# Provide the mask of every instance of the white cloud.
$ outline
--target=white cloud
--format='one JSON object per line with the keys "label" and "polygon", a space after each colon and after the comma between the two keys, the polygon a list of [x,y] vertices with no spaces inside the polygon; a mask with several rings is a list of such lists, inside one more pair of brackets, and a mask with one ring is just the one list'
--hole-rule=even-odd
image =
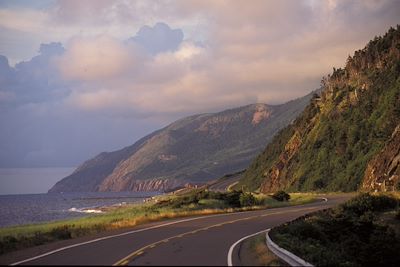
{"label": "white cloud", "polygon": [[44,11],[27,9],[21,9],[17,10],[13,9],[0,9],[0,27],[8,29],[22,32],[33,33],[39,33],[45,30],[48,27],[44,26],[48,23],[48,18],[49,18],[48,14]]}
{"label": "white cloud", "polygon": [[189,60],[195,56],[198,55],[203,52],[204,48],[197,46],[194,44],[190,42],[184,42],[186,43],[182,43],[180,47],[174,54],[174,56],[178,59],[182,61],[187,60]]}
{"label": "white cloud", "polygon": [[115,39],[108,36],[103,35],[91,38],[73,38],[67,46],[66,53],[56,59],[57,64],[61,72],[66,79],[97,82],[106,79],[112,78],[134,71],[141,63],[133,45],[128,46]]}
{"label": "white cloud", "polygon": [[[16,79],[0,79],[0,101],[10,107],[23,105],[45,111],[39,113],[68,113],[86,116],[85,125],[96,117],[113,117],[108,123],[122,118],[144,118],[148,121],[156,119],[158,124],[165,125],[174,119],[194,113],[215,111],[256,102],[279,103],[304,95],[319,86],[322,76],[331,72],[332,67],[342,67],[348,55],[361,48],[376,35],[381,35],[397,23],[400,6],[397,0],[373,1],[316,1],[312,0],[298,1],[213,1],[198,0],[184,1],[58,1],[49,9],[0,9],[0,54],[9,51],[36,51],[40,42],[59,41],[64,44],[65,52],[60,48],[57,54],[42,53],[16,68]],[[4,114],[2,124],[9,125],[20,120]],[[80,116],[73,117],[68,125],[79,124]],[[131,37],[145,25],[145,34]],[[33,118],[28,124],[36,125],[37,119]],[[78,133],[74,141],[82,142]],[[19,57],[13,53],[13,63]],[[96,129],[105,128],[99,122]],[[29,140],[22,135],[18,140]],[[161,21],[166,23],[154,26]],[[121,129],[113,128],[114,133]]]}

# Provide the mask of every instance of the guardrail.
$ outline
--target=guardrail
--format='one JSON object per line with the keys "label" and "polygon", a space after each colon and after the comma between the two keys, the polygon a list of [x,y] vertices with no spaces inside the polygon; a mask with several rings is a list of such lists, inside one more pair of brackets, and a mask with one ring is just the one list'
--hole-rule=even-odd
{"label": "guardrail", "polygon": [[269,231],[267,231],[266,236],[266,243],[268,247],[274,254],[287,263],[291,266],[314,266],[292,253],[280,247],[275,243],[273,242],[269,236]]}

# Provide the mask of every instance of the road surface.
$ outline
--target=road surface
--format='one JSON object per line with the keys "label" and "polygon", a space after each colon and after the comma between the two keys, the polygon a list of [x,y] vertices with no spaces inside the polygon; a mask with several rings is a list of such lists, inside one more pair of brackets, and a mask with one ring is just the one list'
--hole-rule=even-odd
{"label": "road surface", "polygon": [[[225,214],[177,219],[148,224],[133,229],[110,232],[94,237],[69,240],[11,253],[0,257],[0,264],[9,264],[13,263],[35,265],[169,265],[177,266],[182,265],[209,265],[226,266],[228,261],[228,251],[235,242],[243,237],[278,225],[296,218],[310,212],[331,207],[348,199],[353,195],[339,195],[327,196],[328,200],[299,206]],[[232,265],[240,265],[239,253],[235,247],[232,254]]]}
{"label": "road surface", "polygon": [[241,171],[240,173],[234,174],[229,177],[222,179],[220,179],[213,184],[208,187],[209,190],[214,191],[224,192],[228,191],[229,186],[236,183],[242,178],[243,174]]}

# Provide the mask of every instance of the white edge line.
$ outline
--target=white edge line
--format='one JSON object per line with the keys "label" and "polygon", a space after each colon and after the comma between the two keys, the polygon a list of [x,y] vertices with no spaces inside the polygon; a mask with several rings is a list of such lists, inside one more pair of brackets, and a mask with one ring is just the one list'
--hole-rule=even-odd
{"label": "white edge line", "polygon": [[228,213],[212,215],[192,218],[176,221],[159,225],[154,226],[147,228],[126,232],[119,234],[104,237],[95,239],[88,241],[71,245],[64,247],[36,256],[10,264],[10,266],[18,265],[24,263],[44,257],[62,251],[72,248],[92,243],[112,238],[117,237],[123,236],[131,234],[145,231],[163,227],[184,222],[186,222],[201,219],[214,217],[232,215],[237,213],[235,212],[231,213]]}
{"label": "white edge line", "polygon": [[[242,242],[242,241],[246,239],[264,232],[268,232],[272,229],[270,228],[263,230],[258,232],[244,237],[235,242],[230,248],[228,252],[227,260],[228,266],[233,266],[232,256],[235,246]],[[328,199],[323,197],[322,200],[326,202],[328,201]]]}
{"label": "white edge line", "polygon": [[252,237],[261,233],[266,232],[270,230],[270,228],[263,230],[253,234],[249,235],[246,236],[242,238],[237,241],[232,245],[231,246],[228,252],[227,260],[228,266],[233,266],[232,256],[235,246],[242,242],[244,240],[248,238]]}
{"label": "white edge line", "polygon": [[[159,225],[154,226],[147,228],[126,232],[119,234],[104,237],[80,243],[75,244],[57,249],[46,253],[23,260],[16,262],[10,264],[10,266],[14,266],[44,257],[62,251],[72,248],[92,243],[112,238],[131,234],[140,232],[154,229],[166,226],[180,223],[195,220],[214,217],[233,215],[239,212],[233,212],[231,213],[226,213],[199,217],[191,218],[177,221]],[[261,231],[250,236],[245,237],[235,243],[233,247],[245,239],[258,234],[269,230]],[[228,265],[231,266],[233,265],[229,265],[229,261],[232,261],[229,258],[229,253],[232,254],[233,248],[231,247],[228,254]],[[326,201],[328,199],[322,198]],[[252,212],[250,211],[243,211],[246,212]]]}

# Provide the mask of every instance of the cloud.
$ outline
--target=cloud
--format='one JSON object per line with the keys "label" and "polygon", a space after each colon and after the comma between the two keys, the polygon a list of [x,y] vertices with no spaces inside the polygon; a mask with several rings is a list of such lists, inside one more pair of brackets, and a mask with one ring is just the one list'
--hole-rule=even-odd
{"label": "cloud", "polygon": [[0,55],[0,67],[1,71],[0,78],[0,90],[2,97],[0,103],[16,106],[32,103],[47,103],[53,101],[58,101],[65,96],[68,90],[69,82],[61,80],[60,76],[53,63],[54,58],[64,53],[64,49],[61,43],[51,43],[40,45],[39,54],[28,61],[20,62],[13,67],[9,66],[7,58]]}
{"label": "cloud", "polygon": [[[396,19],[395,13],[400,7],[395,1],[384,1],[377,3],[373,1],[354,2],[340,1],[254,1],[250,6],[245,0],[232,2],[218,1],[188,1],[147,3],[115,1],[57,1],[49,14],[41,16],[66,25],[100,25],[113,24],[123,21],[145,9],[147,13],[141,17],[163,17],[176,22],[188,22],[190,17],[197,18],[208,23],[198,25],[208,32],[207,39],[201,44],[184,37],[182,29],[170,27],[167,23],[156,23],[152,26],[142,26],[132,38],[116,38],[108,33],[85,36],[79,35],[70,39],[66,44],[66,50],[46,61],[59,72],[50,75],[61,79],[53,79],[53,83],[58,82],[63,89],[66,106],[73,106],[92,112],[105,110],[109,112],[139,114],[184,114],[244,104],[248,101],[279,103],[305,94],[319,86],[319,80],[333,68],[342,66],[346,57],[356,49],[361,48],[375,33],[382,34]],[[29,71],[24,74],[26,80],[48,83],[50,77]],[[10,94],[3,94],[3,99],[10,99]],[[44,59],[44,54],[40,51],[40,57]]]}
{"label": "cloud", "polygon": [[129,71],[129,72],[134,71],[137,61],[139,57],[136,52],[134,47],[126,45],[115,39],[104,35],[91,38],[75,38],[70,41],[66,53],[59,57],[56,61],[63,76],[67,79],[87,81],[96,81],[106,79],[124,74]]}
{"label": "cloud", "polygon": [[[72,160],[73,151],[81,155],[128,144],[135,138],[181,117],[195,113],[216,111],[257,102],[276,104],[304,95],[319,87],[322,76],[331,72],[332,67],[342,67],[348,55],[361,48],[376,35],[384,34],[389,27],[397,24],[400,5],[396,0],[374,1],[319,1],[315,0],[293,1],[226,1],[193,0],[189,1],[56,1],[42,8],[0,7],[0,52],[8,57],[0,57],[0,118],[2,127],[0,131],[0,161],[5,161],[15,146],[20,150],[12,155],[14,162],[29,152],[45,151],[43,158],[53,157],[49,151],[68,150],[68,159]],[[33,45],[35,54],[12,67],[21,51],[30,50]],[[69,135],[66,143],[58,136],[65,136],[66,131]],[[97,133],[102,133],[98,140],[92,140]],[[40,43],[47,43],[36,50]],[[48,135],[43,135],[42,130],[48,131]]]}
{"label": "cloud", "polygon": [[14,75],[13,70],[9,65],[9,63],[7,57],[0,55],[0,84],[5,84],[10,81],[12,80]]}
{"label": "cloud", "polygon": [[45,11],[28,9],[24,8],[18,9],[18,13],[15,9],[4,8],[0,10],[0,27],[8,29],[11,29],[23,32],[36,32],[36,33],[45,29],[46,22],[48,22],[48,15]]}
{"label": "cloud", "polygon": [[133,37],[127,40],[130,42],[134,42],[142,46],[145,50],[154,55],[163,52],[172,51],[176,51],[183,39],[183,33],[181,29],[171,29],[167,24],[163,23],[156,23],[153,27],[145,26],[141,27],[137,34]]}
{"label": "cloud", "polygon": [[104,24],[112,20],[113,12],[113,7],[116,5],[114,1],[104,0],[87,0],[83,1],[77,0],[57,0],[51,10],[52,20],[58,23],[63,24],[95,24],[99,23]]}

